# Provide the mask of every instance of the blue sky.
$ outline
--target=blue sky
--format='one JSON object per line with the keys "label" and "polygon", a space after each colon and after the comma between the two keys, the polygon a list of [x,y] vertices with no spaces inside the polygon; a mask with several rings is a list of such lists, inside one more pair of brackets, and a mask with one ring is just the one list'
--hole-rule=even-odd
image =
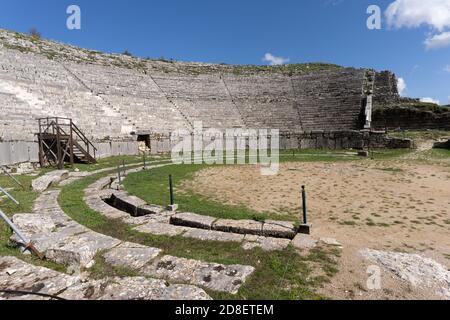
{"label": "blue sky", "polygon": [[[448,0],[335,0],[229,0],[159,1],[129,0],[125,1],[89,0],[44,0],[36,1],[16,0],[2,2],[0,12],[0,27],[26,33],[34,26],[47,38],[88,48],[109,52],[122,52],[126,49],[138,56],[159,58],[163,57],[186,61],[195,61],[237,64],[268,64],[262,59],[266,53],[287,59],[292,63],[315,62],[327,62],[356,67],[372,67],[379,70],[390,69],[406,81],[405,95],[420,98],[428,97],[440,101],[442,105],[449,103],[450,91],[450,45],[432,49],[426,49],[425,40],[435,35],[446,35],[450,28],[450,7],[445,4]],[[387,17],[383,15],[382,30],[369,30],[366,25],[368,5],[377,4],[384,12],[394,1],[400,5],[396,25],[388,25]],[[66,25],[66,9],[71,3],[81,7],[82,30],[67,30]],[[403,15],[401,5],[415,5],[420,13],[412,17]],[[448,19],[436,22],[434,18],[433,4],[436,10],[448,9]],[[427,3],[429,14],[424,16],[420,2]]]}

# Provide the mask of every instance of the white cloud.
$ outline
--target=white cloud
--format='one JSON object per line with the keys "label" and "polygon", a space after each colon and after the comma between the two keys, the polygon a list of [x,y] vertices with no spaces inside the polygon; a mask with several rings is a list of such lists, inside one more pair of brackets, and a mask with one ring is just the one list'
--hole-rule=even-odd
{"label": "white cloud", "polygon": [[387,18],[388,25],[398,28],[406,27],[413,28],[423,25],[428,25],[441,32],[450,27],[450,1],[446,0],[397,0],[389,5],[385,13]]}
{"label": "white cloud", "polygon": [[287,63],[291,60],[289,58],[277,57],[273,55],[270,53],[266,53],[262,60],[262,61],[267,62],[269,62],[270,65],[282,65]]}
{"label": "white cloud", "polygon": [[444,32],[440,34],[429,36],[424,42],[427,49],[428,50],[433,49],[437,49],[449,46],[450,44],[450,31],[448,32]]}
{"label": "white cloud", "polygon": [[406,93],[406,90],[407,86],[405,80],[402,78],[398,78],[397,81],[397,86],[399,94],[402,96]]}
{"label": "white cloud", "polygon": [[429,97],[425,97],[425,98],[420,99],[421,102],[432,103],[439,105],[440,105],[440,101]]}
{"label": "white cloud", "polygon": [[388,6],[385,12],[388,26],[396,28],[417,28],[421,26],[427,26],[431,29],[432,33],[426,40],[425,43],[427,49],[433,49],[445,47],[450,45],[450,0],[396,0]]}
{"label": "white cloud", "polygon": [[443,69],[443,71],[450,73],[450,65],[446,65]]}

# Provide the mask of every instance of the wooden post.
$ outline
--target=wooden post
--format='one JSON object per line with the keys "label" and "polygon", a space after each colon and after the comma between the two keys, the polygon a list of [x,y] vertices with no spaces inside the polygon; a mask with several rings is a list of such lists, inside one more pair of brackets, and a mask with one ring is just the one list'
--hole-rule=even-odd
{"label": "wooden post", "polygon": [[44,162],[43,147],[42,134],[41,119],[38,120],[39,128],[39,134],[38,138],[39,144],[39,160],[41,168],[45,167],[44,166]]}
{"label": "wooden post", "polygon": [[58,118],[56,118],[56,130],[57,148],[57,158],[58,169],[63,169],[63,162],[61,146],[61,141]]}
{"label": "wooden post", "polygon": [[73,134],[72,119],[70,119],[70,135],[69,139],[70,155],[70,161],[72,168],[74,165],[74,153]]}
{"label": "wooden post", "polygon": [[303,224],[307,225],[307,215],[306,198],[306,193],[305,186],[302,186],[302,198],[303,216]]}
{"label": "wooden post", "polygon": [[169,181],[170,197],[170,205],[173,206],[174,204],[174,199],[173,186],[172,175],[169,175]]}

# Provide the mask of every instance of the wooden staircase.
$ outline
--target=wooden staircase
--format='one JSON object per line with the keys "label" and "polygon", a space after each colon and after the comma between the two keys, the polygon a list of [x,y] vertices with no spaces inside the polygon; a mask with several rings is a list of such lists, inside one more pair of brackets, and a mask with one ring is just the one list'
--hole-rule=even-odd
{"label": "wooden staircase", "polygon": [[72,119],[57,117],[52,118],[46,118],[38,119],[39,125],[38,141],[39,143],[39,159],[41,167],[52,166],[56,166],[60,169],[63,169],[66,162],[72,165],[75,163],[82,163],[91,164],[96,163],[96,148],[92,143],[72,121]]}

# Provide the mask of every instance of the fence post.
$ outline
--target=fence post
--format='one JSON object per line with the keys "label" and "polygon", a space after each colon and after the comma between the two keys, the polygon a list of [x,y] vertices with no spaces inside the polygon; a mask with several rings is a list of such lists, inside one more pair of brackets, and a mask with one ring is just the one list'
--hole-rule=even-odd
{"label": "fence post", "polygon": [[305,186],[302,186],[302,198],[303,216],[303,224],[307,224],[307,215],[306,198],[306,193]]}
{"label": "fence post", "polygon": [[174,201],[173,186],[172,175],[169,175],[169,180],[170,196],[170,206],[174,206]]}
{"label": "fence post", "polygon": [[144,150],[143,156],[144,170],[146,170],[146,154]]}

